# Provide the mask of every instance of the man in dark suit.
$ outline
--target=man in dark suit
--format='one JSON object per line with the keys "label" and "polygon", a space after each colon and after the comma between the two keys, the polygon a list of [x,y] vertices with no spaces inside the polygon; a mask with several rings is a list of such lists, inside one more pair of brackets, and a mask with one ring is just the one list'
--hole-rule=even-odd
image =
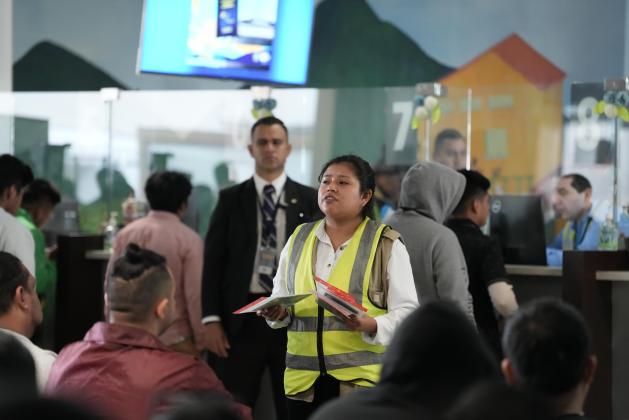
{"label": "man in dark suit", "polygon": [[217,370],[226,387],[242,402],[253,407],[259,392],[261,378],[266,367],[269,366],[278,420],[287,418],[283,387],[286,347],[286,329],[270,329],[263,318],[252,315],[232,315],[233,311],[261,296],[268,296],[272,289],[272,281],[280,253],[287,239],[298,225],[320,218],[316,190],[297,183],[288,178],[284,171],[285,163],[291,149],[288,139],[288,131],[283,122],[275,117],[264,117],[253,125],[248,149],[255,162],[255,174],[251,179],[221,191],[218,203],[211,219],[205,243],[202,302],[207,347],[217,356]]}

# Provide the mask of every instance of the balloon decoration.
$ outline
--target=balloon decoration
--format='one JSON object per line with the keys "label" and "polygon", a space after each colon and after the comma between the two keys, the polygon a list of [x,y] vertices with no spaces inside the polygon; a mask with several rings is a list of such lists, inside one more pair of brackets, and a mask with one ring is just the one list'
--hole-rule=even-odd
{"label": "balloon decoration", "polygon": [[273,115],[273,109],[275,109],[277,105],[277,101],[271,97],[266,99],[254,99],[253,102],[252,115],[256,120],[265,117]]}
{"label": "balloon decoration", "polygon": [[431,95],[426,96],[416,95],[413,102],[415,107],[414,114],[412,121],[412,129],[418,129],[421,122],[429,119],[434,125],[438,122],[441,116],[441,109],[437,98]]}
{"label": "balloon decoration", "polygon": [[594,110],[596,114],[604,114],[609,118],[619,118],[626,122],[629,122],[629,111],[627,107],[629,104],[629,91],[623,91],[606,91],[602,100],[598,102]]}

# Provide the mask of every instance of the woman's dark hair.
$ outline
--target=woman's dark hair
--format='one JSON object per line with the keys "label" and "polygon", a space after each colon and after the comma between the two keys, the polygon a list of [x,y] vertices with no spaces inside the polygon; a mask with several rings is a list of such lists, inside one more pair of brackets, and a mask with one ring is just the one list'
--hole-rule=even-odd
{"label": "woman's dark hair", "polygon": [[370,216],[373,212],[373,207],[375,187],[375,174],[369,163],[357,155],[353,155],[349,154],[336,157],[324,164],[318,178],[320,183],[325,172],[331,165],[338,164],[348,164],[358,179],[360,187],[360,193],[363,194],[369,191],[373,192],[371,198],[363,208],[361,214],[363,217]]}

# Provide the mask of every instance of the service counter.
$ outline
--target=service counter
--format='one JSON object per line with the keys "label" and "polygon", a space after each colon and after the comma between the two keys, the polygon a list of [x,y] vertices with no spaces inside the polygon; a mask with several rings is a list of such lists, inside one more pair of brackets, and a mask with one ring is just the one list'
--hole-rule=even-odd
{"label": "service counter", "polygon": [[535,298],[542,296],[549,296],[561,298],[562,267],[553,267],[543,266],[506,264],[505,266],[508,276],[512,282],[517,299],[520,304],[525,303]]}

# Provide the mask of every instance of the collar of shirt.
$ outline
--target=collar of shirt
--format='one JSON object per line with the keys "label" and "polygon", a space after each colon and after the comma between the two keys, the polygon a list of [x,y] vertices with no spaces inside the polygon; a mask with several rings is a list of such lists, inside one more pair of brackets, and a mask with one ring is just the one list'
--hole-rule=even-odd
{"label": "collar of shirt", "polygon": [[181,222],[180,218],[174,213],[168,211],[152,210],[148,213],[147,217],[153,218],[156,219],[166,220],[172,222]]}
{"label": "collar of shirt", "polygon": [[258,175],[254,173],[253,177],[256,190],[259,197],[263,197],[263,190],[266,185],[271,184],[275,189],[275,198],[277,199],[278,195],[282,192],[285,185],[287,179],[287,175],[283,171],[282,174],[270,183],[266,180],[262,178]]}
{"label": "collar of shirt", "polygon": [[125,325],[102,322],[97,322],[86,334],[84,340],[99,343],[105,342],[118,344],[128,346],[149,348],[158,349],[166,349],[166,347],[160,342],[158,338],[143,329]]}
{"label": "collar of shirt", "polygon": [[32,229],[37,228],[36,227],[32,218],[31,214],[22,208],[19,208],[17,212],[15,217],[19,219],[26,224],[29,229]]}
{"label": "collar of shirt", "polygon": [[[315,235],[321,244],[325,244],[332,248],[333,246],[330,239],[325,230],[325,221],[322,221],[317,227],[315,231]],[[351,237],[339,247],[339,250],[343,251],[348,245],[352,238]]]}

